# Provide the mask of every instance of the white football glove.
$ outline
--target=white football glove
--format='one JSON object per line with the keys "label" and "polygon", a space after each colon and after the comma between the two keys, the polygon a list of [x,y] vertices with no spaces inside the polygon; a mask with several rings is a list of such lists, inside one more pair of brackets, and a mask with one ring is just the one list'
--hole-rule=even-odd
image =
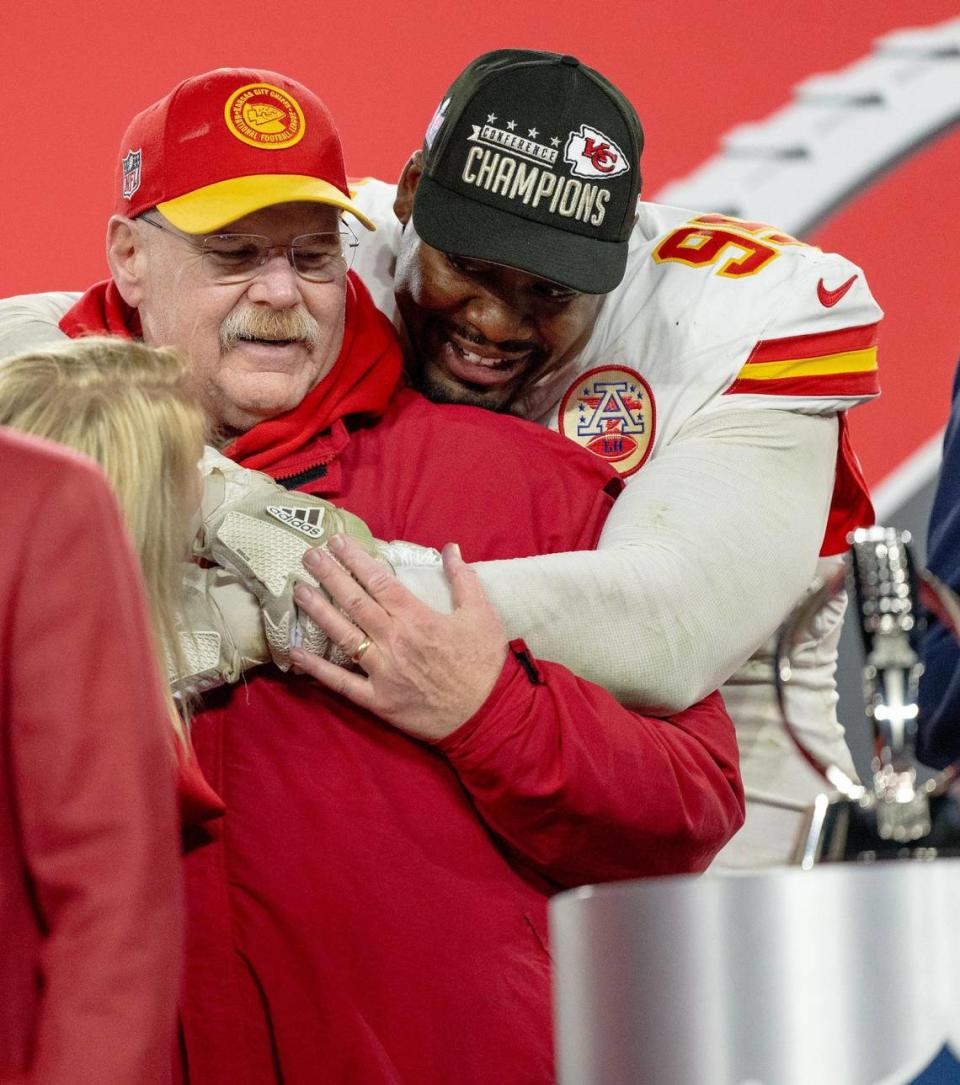
{"label": "white football glove", "polygon": [[[200,463],[205,475],[204,497],[201,508],[202,523],[193,547],[196,555],[236,575],[256,597],[261,608],[265,641],[273,662],[282,670],[290,669],[290,648],[299,647],[344,665],[349,659],[306,614],[301,613],[293,601],[293,589],[301,582],[319,586],[301,564],[306,549],[324,545],[333,534],[348,534],[385,565],[436,564],[441,560],[437,551],[404,543],[378,543],[361,519],[319,498],[283,488],[267,475],[242,468],[209,447]],[[240,643],[250,643],[249,631],[236,631],[234,639]]]}
{"label": "white football glove", "polygon": [[216,567],[203,568],[191,562],[183,565],[183,582],[178,626],[179,660],[167,659],[168,678],[174,694],[189,697],[237,680],[245,670],[272,661],[264,633],[259,602],[235,574]]}

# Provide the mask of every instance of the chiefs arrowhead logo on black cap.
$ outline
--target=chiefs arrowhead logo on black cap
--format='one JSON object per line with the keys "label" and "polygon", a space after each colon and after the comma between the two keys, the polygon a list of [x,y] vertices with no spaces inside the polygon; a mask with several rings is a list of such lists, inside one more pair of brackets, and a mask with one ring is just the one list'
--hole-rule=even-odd
{"label": "chiefs arrowhead logo on black cap", "polygon": [[639,157],[644,143],[639,119],[627,99],[605,78],[572,57],[526,50],[502,50],[479,57],[455,80],[430,124],[424,154],[424,170],[415,195],[413,218],[418,233],[429,245],[455,254],[514,267],[583,292],[606,293],[622,280],[640,185]]}

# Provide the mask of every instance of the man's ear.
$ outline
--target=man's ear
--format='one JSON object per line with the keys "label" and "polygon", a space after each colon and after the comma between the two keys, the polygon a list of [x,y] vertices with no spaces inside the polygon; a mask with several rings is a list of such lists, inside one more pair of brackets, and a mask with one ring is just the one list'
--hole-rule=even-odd
{"label": "man's ear", "polygon": [[415,192],[423,172],[423,154],[421,150],[416,150],[410,157],[405,165],[397,186],[397,192],[394,204],[394,210],[397,217],[404,226],[409,222],[412,215]]}
{"label": "man's ear", "polygon": [[145,260],[144,243],[134,222],[130,219],[120,215],[113,215],[109,221],[106,240],[107,260],[115,283],[124,301],[134,309],[142,303]]}

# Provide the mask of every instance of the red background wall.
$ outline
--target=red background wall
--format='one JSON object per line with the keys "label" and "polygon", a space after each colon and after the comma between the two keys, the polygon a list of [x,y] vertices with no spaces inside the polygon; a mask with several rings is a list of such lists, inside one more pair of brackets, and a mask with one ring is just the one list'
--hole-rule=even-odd
{"label": "red background wall", "polygon": [[[644,169],[646,195],[696,167],[715,152],[720,135],[735,124],[761,118],[788,102],[792,86],[808,75],[845,66],[868,52],[874,39],[892,28],[940,22],[960,15],[957,0],[881,5],[872,0],[811,0],[801,5],[774,5],[752,0],[690,0],[683,4],[615,0],[605,5],[565,0],[490,4],[464,15],[459,4],[427,0],[399,5],[319,5],[303,0],[283,4],[170,0],[162,8],[103,0],[96,7],[62,0],[7,0],[0,32],[0,63],[6,79],[0,159],[3,198],[0,294],[82,287],[104,275],[103,238],[117,145],[128,118],[186,76],[215,66],[240,64],[278,69],[309,83],[327,102],[340,124],[350,173],[394,177],[421,134],[447,84],[466,61],[486,49],[514,44],[574,53],[617,82],[638,106],[647,136]],[[870,482],[877,483],[944,423],[953,366],[960,349],[960,228],[956,192],[960,175],[960,131],[955,130],[887,175],[836,214],[809,241],[843,252],[864,266],[887,319],[881,343],[884,397],[854,414],[854,433]]]}

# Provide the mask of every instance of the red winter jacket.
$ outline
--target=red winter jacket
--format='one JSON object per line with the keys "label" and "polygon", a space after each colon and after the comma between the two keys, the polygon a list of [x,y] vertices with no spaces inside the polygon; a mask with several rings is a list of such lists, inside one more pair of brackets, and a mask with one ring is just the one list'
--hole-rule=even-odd
{"label": "red winter jacket", "polygon": [[[546,900],[553,889],[582,882],[700,870],[742,823],[743,801],[733,728],[717,694],[667,721],[640,716],[557,665],[535,662],[518,641],[491,695],[475,716],[435,747],[413,739],[308,681],[265,671],[239,687],[218,693],[194,720],[193,737],[201,769],[226,802],[226,816],[192,832],[195,847],[187,857],[188,943],[182,1043],[189,1085],[545,1085],[552,1080],[549,960],[546,948]],[[225,451],[239,462],[267,471],[289,486],[327,497],[362,517],[376,536],[435,546],[455,539],[469,561],[592,548],[619,482],[610,468],[566,439],[528,423],[471,408],[433,405],[411,391],[394,392],[401,360],[392,329],[359,281],[350,276],[344,346],[331,374],[294,411],[256,426]],[[97,330],[137,335],[139,325],[112,285],[94,286],[60,324],[71,336]]]}
{"label": "red winter jacket", "polygon": [[[411,738],[307,680],[266,672],[217,695],[193,723],[194,743],[206,776],[225,800],[227,813],[186,860],[189,909],[188,979],[182,1014],[190,1085],[355,1083],[359,1085],[544,1085],[553,1080],[546,900],[559,885],[702,869],[741,823],[743,806],[733,729],[717,694],[669,720],[641,717],[555,664],[536,662],[517,641],[492,694],[474,717],[435,747]],[[592,547],[618,484],[602,464],[565,439],[530,424],[464,407],[439,407],[402,390],[376,425],[341,424],[270,470],[361,515],[380,538],[402,538],[437,547],[456,539],[468,561]]]}

